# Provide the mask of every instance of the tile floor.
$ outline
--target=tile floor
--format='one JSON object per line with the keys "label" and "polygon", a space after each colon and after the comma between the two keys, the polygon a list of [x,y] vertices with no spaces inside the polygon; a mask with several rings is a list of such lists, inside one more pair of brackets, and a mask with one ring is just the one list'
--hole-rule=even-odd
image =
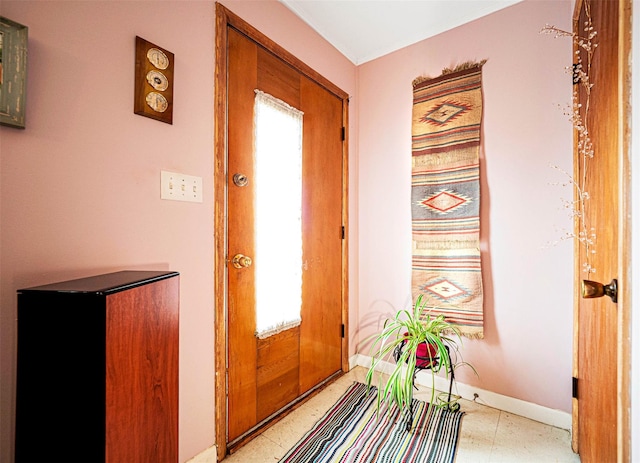
{"label": "tile floor", "polygon": [[[460,400],[461,410],[466,413],[462,420],[460,440],[455,463],[498,463],[515,462],[519,463],[580,462],[579,456],[573,453],[570,446],[570,433],[565,430],[546,425],[515,415],[465,400]],[[277,462],[305,433],[341,395],[353,381],[364,382],[366,369],[357,366],[282,420],[233,454],[224,459],[225,463],[262,463]],[[422,389],[416,393],[415,398],[428,401],[430,397],[429,390]]]}

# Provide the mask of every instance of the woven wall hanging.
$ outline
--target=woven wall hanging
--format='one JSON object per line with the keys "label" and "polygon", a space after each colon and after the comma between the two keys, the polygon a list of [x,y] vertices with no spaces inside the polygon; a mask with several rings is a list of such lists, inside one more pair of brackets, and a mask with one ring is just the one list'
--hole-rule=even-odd
{"label": "woven wall hanging", "polygon": [[466,63],[453,69],[445,69],[440,77],[432,78],[417,78],[413,83],[412,154],[412,293],[414,301],[420,293],[429,299],[433,315],[444,314],[447,321],[458,326],[462,335],[472,338],[483,338],[483,297],[479,235],[480,225],[480,197],[479,152],[483,109],[482,80],[482,63]]}

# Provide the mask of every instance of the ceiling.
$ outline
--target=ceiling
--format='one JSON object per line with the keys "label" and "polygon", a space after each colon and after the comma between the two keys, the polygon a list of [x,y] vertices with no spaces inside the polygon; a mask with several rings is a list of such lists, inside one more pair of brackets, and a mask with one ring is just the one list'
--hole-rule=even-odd
{"label": "ceiling", "polygon": [[356,65],[369,61],[512,5],[523,0],[279,0]]}

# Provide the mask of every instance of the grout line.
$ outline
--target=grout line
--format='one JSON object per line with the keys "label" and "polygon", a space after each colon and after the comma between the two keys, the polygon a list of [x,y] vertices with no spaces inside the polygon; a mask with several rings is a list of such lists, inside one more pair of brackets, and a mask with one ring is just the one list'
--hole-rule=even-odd
{"label": "grout line", "polygon": [[496,440],[497,439],[498,429],[500,425],[502,420],[502,416],[504,412],[499,410],[498,419],[496,423],[496,425],[493,436],[490,449],[489,450],[489,462],[487,463],[491,463],[494,452]]}

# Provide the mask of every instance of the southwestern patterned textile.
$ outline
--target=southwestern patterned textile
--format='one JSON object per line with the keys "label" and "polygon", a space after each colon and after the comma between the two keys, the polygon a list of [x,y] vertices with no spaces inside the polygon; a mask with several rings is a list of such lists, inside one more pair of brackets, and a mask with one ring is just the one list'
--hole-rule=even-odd
{"label": "southwestern patterned textile", "polygon": [[376,405],[377,390],[374,386],[368,392],[366,384],[354,382],[342,396],[316,423],[278,463],[453,463],[457,449],[461,422],[464,412],[452,411],[447,408],[430,407],[428,403],[413,398],[414,421],[410,432],[406,428],[407,417],[395,404],[389,409],[381,409],[379,416]]}
{"label": "southwestern patterned textile", "polygon": [[441,76],[431,79],[418,78],[413,83],[412,160],[412,293],[415,300],[421,292],[430,300],[431,314],[444,314],[447,321],[456,325],[465,337],[483,338],[483,299],[479,235],[480,225],[479,150],[481,133],[482,103],[481,73],[483,63],[466,63],[453,70],[445,70]]}

